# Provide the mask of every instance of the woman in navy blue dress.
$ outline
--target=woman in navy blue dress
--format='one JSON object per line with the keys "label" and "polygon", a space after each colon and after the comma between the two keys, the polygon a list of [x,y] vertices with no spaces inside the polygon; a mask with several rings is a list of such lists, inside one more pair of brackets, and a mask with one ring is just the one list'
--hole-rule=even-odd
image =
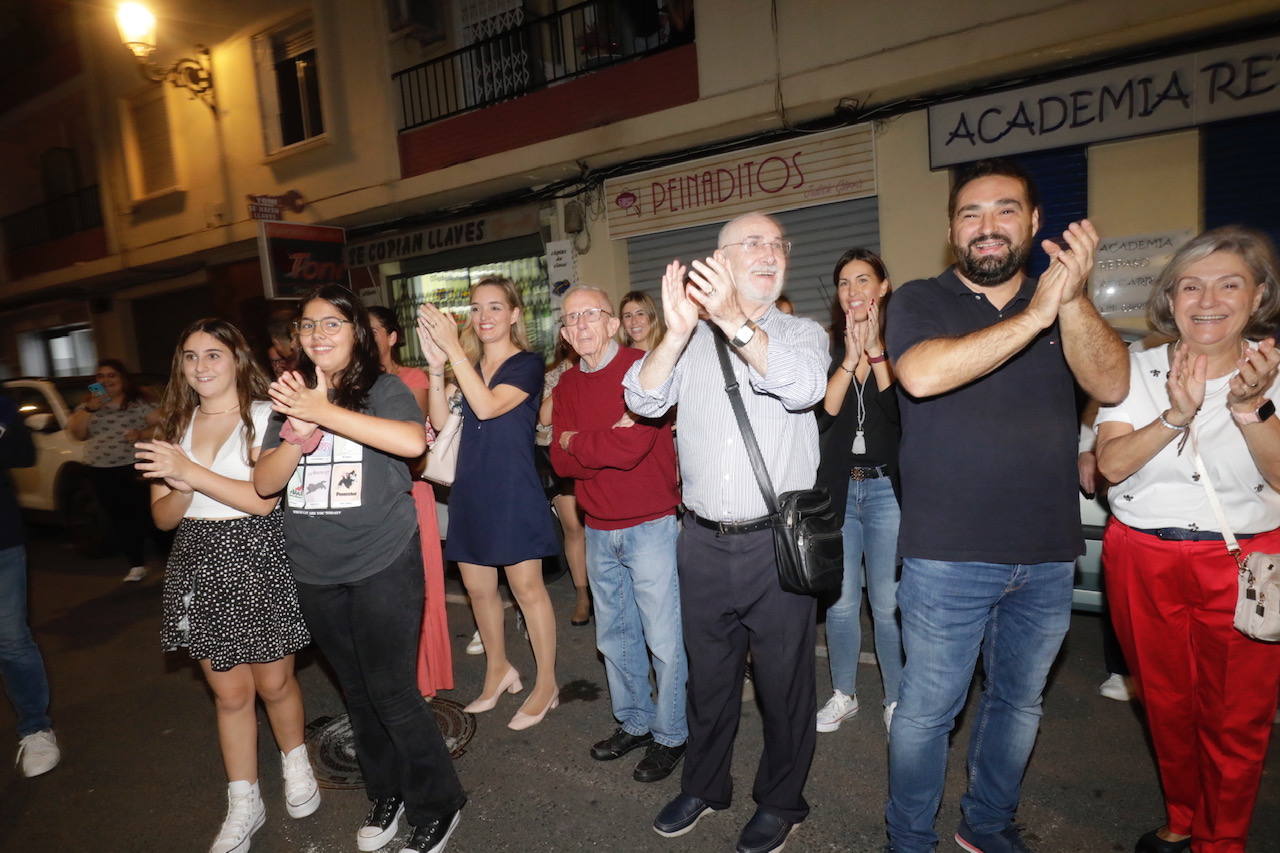
{"label": "woman in navy blue dress", "polygon": [[[458,562],[488,659],[482,695],[465,708],[473,714],[493,709],[503,692],[519,693],[524,687],[506,655],[503,605],[498,591],[497,567],[504,567],[510,587],[524,615],[537,666],[537,679],[529,697],[507,725],[516,731],[535,725],[559,702],[555,671],[556,636],[553,610],[542,577],[541,558],[559,550],[549,507],[535,468],[534,434],[543,380],[543,360],[529,348],[522,324],[522,303],[513,281],[493,276],[477,283],[471,290],[471,322],[460,335],[455,320],[428,303],[419,310],[418,329],[432,379],[428,400],[430,420],[438,431],[444,427],[454,389],[461,391],[463,422],[455,480],[449,500],[450,520],[444,557]],[[452,366],[455,381],[446,387],[442,380],[446,361]]]}

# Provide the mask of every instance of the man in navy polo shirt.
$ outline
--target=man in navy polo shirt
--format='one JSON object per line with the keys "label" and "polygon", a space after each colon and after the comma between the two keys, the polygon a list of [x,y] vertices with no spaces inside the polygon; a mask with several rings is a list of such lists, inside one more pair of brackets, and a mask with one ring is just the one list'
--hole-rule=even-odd
{"label": "man in navy polo shirt", "polygon": [[900,454],[902,497],[900,552],[904,560],[898,595],[907,663],[890,737],[890,787],[886,818],[893,853],[933,851],[938,840],[933,827],[943,792],[949,735],[964,702],[980,649],[986,678],[969,749],[969,791],[964,795],[956,842],[972,853],[1028,851],[1012,823],[1027,762],[1036,737],[1046,677],[1068,629],[1075,557],[1082,552],[1075,459],[1077,431],[1073,379],[1093,398],[1118,402],[1128,391],[1127,350],[1084,293],[1099,238],[1088,220],[1072,224],[1063,235],[1064,248],[1047,239],[1041,244],[1053,262],[1037,281],[1023,272],[1040,219],[1035,188],[1027,175],[1012,162],[991,160],[968,166],[955,180],[949,203],[949,239],[957,264],[935,278],[910,282],[896,292],[888,315],[887,344],[899,381],[903,433]]}

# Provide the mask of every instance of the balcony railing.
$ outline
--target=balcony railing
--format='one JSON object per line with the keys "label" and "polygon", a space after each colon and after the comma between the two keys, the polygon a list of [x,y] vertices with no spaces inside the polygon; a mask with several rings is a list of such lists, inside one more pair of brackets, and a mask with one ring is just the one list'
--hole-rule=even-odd
{"label": "balcony railing", "polygon": [[102,226],[102,217],[98,185],[93,185],[7,216],[0,220],[0,226],[3,230],[6,250],[12,251],[46,243],[80,232]]}
{"label": "balcony railing", "polygon": [[407,130],[524,94],[596,70],[693,41],[693,19],[674,24],[665,11],[650,21],[637,20],[635,9],[643,5],[622,0],[588,0],[540,18],[530,19],[521,25],[455,51],[393,74],[400,95],[400,130]]}

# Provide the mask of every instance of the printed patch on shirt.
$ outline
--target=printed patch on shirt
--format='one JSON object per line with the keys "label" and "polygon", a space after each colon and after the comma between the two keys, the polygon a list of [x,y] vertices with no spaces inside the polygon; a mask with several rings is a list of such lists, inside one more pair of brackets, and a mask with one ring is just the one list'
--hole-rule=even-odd
{"label": "printed patch on shirt", "polygon": [[334,441],[334,436],[326,431],[322,431],[322,437],[320,442],[316,449],[305,457],[306,464],[326,464],[333,461]]}
{"label": "printed patch on shirt", "polygon": [[363,457],[363,445],[342,436],[333,436],[332,455],[333,462],[337,463],[344,462],[360,462]]}
{"label": "printed patch on shirt", "polygon": [[291,508],[301,508],[305,506],[304,476],[305,467],[299,466],[294,472],[289,482],[286,493],[288,506]]}
{"label": "printed patch on shirt", "polygon": [[304,508],[309,509],[327,509],[329,504],[329,489],[332,466],[326,465],[306,466],[305,472],[304,493]]}
{"label": "printed patch on shirt", "polygon": [[363,478],[362,463],[339,463],[332,465],[331,508],[340,508],[357,507],[361,505],[362,482]]}

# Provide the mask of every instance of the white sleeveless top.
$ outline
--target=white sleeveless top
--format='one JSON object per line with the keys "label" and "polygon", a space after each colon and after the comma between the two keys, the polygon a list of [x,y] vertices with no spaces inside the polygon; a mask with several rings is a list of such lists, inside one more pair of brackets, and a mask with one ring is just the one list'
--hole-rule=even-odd
{"label": "white sleeveless top", "polygon": [[[234,429],[216,453],[211,465],[206,466],[213,472],[231,479],[252,481],[252,470],[249,465],[249,454],[245,446],[245,429],[241,425]],[[247,513],[226,505],[196,490],[183,517],[213,519],[233,519],[247,517]],[[266,401],[251,402],[251,418],[255,428],[253,448],[259,448],[266,433],[269,419],[272,414],[271,404]],[[191,446],[194,417],[178,445],[198,464],[204,464],[196,460]]]}

